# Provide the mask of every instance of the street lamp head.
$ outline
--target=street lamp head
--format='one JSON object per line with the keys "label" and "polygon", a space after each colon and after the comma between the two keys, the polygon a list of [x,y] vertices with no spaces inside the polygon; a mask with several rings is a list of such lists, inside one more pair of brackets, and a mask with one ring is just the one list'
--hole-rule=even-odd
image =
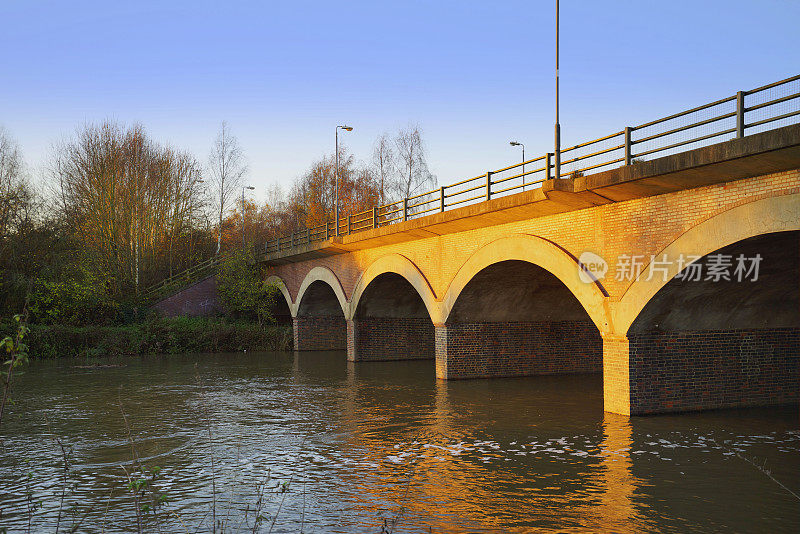
{"label": "street lamp head", "polygon": [[256,189],[255,188],[254,186],[246,186],[245,189],[252,190]]}
{"label": "street lamp head", "polygon": [[340,128],[347,131],[352,131],[353,129],[352,127],[345,125],[340,126],[338,127]]}
{"label": "street lamp head", "polygon": [[516,141],[511,141],[510,144],[512,146],[519,146],[522,144]]}

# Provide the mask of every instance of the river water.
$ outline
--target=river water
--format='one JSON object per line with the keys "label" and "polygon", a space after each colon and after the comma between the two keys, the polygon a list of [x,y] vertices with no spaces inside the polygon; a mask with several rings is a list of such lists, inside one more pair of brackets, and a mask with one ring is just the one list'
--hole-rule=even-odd
{"label": "river water", "polygon": [[800,482],[800,437],[797,408],[744,409],[630,419],[603,413],[601,377],[578,375],[444,382],[435,380],[433,361],[347,364],[343,352],[169,356],[102,361],[98,367],[74,361],[34,362],[16,382],[14,400],[0,428],[0,529],[55,532],[56,524],[82,532],[137,531],[136,503],[126,478],[137,466],[161,470],[142,490],[139,506],[164,493],[169,501],[153,512],[140,511],[143,530],[167,532],[210,532],[213,520],[231,532],[338,532],[800,532]]}

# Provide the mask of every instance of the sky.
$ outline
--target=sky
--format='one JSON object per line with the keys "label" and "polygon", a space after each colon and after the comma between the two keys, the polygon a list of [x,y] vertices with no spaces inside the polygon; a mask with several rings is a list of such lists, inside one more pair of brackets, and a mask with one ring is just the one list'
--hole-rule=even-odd
{"label": "sky", "polygon": [[[56,141],[71,137],[81,125],[112,119],[124,124],[141,123],[156,141],[190,151],[205,163],[222,120],[226,120],[246,155],[256,199],[265,199],[267,186],[276,182],[286,190],[315,160],[334,151],[335,125],[350,124],[355,130],[339,136],[359,161],[369,162],[376,137],[413,124],[422,128],[430,169],[444,185],[519,161],[519,149],[508,145],[512,139],[525,143],[528,158],[552,151],[555,114],[555,1],[492,1],[242,2],[166,1],[109,2],[0,0],[0,123],[18,142],[32,177],[42,177]],[[589,1],[561,0],[560,63],[562,146],[569,146],[800,73],[800,0]]]}

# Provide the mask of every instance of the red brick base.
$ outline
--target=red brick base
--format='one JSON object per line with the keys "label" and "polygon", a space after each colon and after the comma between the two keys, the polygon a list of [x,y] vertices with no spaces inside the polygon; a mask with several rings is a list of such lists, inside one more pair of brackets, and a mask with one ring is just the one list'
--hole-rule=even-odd
{"label": "red brick base", "polygon": [[454,379],[572,373],[585,373],[600,372],[602,367],[602,340],[596,327],[589,321],[561,321],[552,322],[454,323],[436,327],[436,368],[437,378]]}
{"label": "red brick base", "polygon": [[383,318],[372,317],[347,322],[347,339],[348,361],[378,361],[420,359],[433,359],[435,354],[434,335],[434,326],[428,318]]}
{"label": "red brick base", "polygon": [[787,404],[796,403],[800,400],[800,328],[778,328],[776,329],[651,333],[629,334],[628,339],[630,386],[630,415],[732,407]]}
{"label": "red brick base", "polygon": [[346,346],[346,322],[343,316],[303,316],[293,318],[294,350],[304,351],[315,350],[344,350]]}

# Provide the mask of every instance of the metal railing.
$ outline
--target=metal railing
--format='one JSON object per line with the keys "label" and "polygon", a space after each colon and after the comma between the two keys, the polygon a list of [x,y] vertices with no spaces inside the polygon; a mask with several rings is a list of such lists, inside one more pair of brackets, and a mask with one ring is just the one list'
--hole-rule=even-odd
{"label": "metal railing", "polygon": [[626,127],[618,132],[561,150],[561,174],[554,177],[554,154],[550,153],[400,200],[348,215],[312,228],[307,228],[265,243],[265,253],[270,254],[343,235],[384,226],[538,187],[546,180],[554,178],[577,177],[693,149],[798,122],[800,114],[800,74],[786,79],[747,91],[739,91],[735,95],[633,127]]}
{"label": "metal railing", "polygon": [[144,289],[141,293],[142,297],[146,300],[151,300],[156,299],[166,294],[172,289],[176,289],[187,284],[198,281],[206,275],[210,274],[220,261],[220,256],[214,256],[185,270],[175,274],[163,280]]}

